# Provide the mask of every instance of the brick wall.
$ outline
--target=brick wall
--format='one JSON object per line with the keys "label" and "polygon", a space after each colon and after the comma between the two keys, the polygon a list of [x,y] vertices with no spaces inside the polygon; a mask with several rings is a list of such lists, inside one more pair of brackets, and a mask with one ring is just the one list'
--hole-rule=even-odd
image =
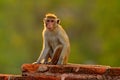
{"label": "brick wall", "polygon": [[35,64],[23,64],[21,68],[22,74],[20,75],[12,75],[6,74],[8,75],[2,74],[0,76],[0,80],[120,80],[120,68],[118,67],[103,66],[99,65],[84,65],[76,64],[60,65],[51,65]]}

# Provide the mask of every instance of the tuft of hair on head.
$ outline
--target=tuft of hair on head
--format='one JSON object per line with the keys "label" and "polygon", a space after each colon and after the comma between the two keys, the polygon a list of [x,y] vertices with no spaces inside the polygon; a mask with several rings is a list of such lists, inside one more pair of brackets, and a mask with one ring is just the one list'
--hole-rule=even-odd
{"label": "tuft of hair on head", "polygon": [[57,16],[55,14],[51,13],[48,13],[44,16],[47,18],[52,18],[57,19]]}

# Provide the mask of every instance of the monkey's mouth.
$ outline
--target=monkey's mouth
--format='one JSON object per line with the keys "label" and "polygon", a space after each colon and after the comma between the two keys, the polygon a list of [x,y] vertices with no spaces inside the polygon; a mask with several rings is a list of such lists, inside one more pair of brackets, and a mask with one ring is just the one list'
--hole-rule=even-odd
{"label": "monkey's mouth", "polygon": [[49,30],[53,30],[53,28],[49,27],[46,28]]}

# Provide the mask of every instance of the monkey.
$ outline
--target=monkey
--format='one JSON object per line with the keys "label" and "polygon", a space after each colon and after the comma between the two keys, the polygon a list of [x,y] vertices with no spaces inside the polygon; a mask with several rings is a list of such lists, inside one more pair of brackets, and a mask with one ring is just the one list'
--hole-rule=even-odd
{"label": "monkey", "polygon": [[55,14],[49,13],[47,15],[46,13],[44,20],[43,18],[44,28],[42,33],[43,41],[43,47],[41,53],[39,57],[35,63],[38,64],[36,63],[40,64],[38,63],[43,64],[47,64],[58,65],[67,64],[69,55],[70,53],[70,45],[69,38],[67,34],[60,24],[60,21]]}

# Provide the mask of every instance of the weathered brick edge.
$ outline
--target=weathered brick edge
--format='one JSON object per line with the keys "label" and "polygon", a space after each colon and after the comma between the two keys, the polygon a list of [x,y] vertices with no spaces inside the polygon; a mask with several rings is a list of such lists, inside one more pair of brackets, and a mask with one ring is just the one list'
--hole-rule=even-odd
{"label": "weathered brick edge", "polygon": [[22,72],[22,73],[23,74],[19,75],[0,74],[0,80],[120,80],[120,67],[112,67],[108,66],[94,65],[84,65],[76,64],[60,65],[51,65],[35,64],[23,64],[21,68]]}
{"label": "weathered brick edge", "polygon": [[[33,77],[43,76],[45,75],[51,77],[49,76],[57,78],[57,80],[60,80],[58,79],[63,80],[120,80],[120,68],[118,67],[103,66],[101,65],[84,65],[76,64],[60,65],[49,65],[33,64],[23,64],[22,67],[22,75],[25,76],[35,76]],[[50,80],[49,78],[48,80]],[[55,80],[54,78],[53,80]]]}

